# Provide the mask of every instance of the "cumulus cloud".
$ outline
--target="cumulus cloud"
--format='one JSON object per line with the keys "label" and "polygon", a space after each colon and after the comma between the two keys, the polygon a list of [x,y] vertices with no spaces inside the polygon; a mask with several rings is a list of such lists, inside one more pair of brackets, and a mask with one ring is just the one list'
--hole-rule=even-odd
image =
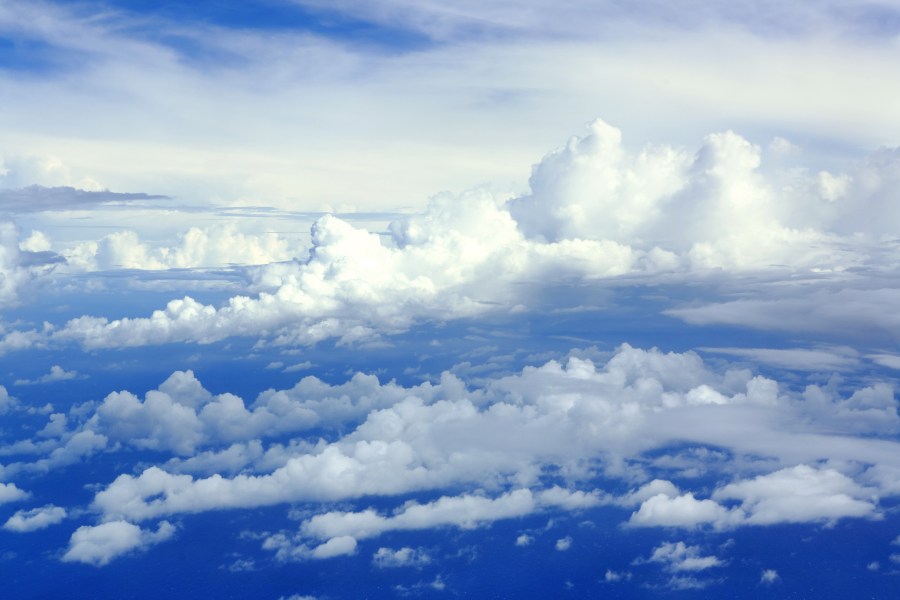
{"label": "cumulus cloud", "polygon": [[175,527],[166,521],[160,522],[156,531],[146,530],[126,521],[119,520],[106,522],[96,526],[81,526],[71,536],[68,549],[61,559],[65,562],[80,562],[99,567],[108,564],[111,560],[130,552],[146,548],[170,539],[175,534]]}
{"label": "cumulus cloud", "polygon": [[61,522],[67,517],[67,513],[64,508],[52,505],[48,505],[43,507],[27,510],[22,510],[18,511],[7,520],[3,525],[3,529],[21,533],[40,530]]}
{"label": "cumulus cloud", "polygon": [[[197,478],[151,466],[138,475],[123,474],[95,495],[94,506],[111,518],[142,520],[170,514],[291,502],[358,498],[370,494],[394,495],[451,485],[509,486],[510,494],[493,499],[467,495],[442,503],[461,503],[451,524],[462,525],[469,508],[515,506],[525,514],[546,506],[575,511],[607,503],[636,508],[628,523],[634,526],[713,527],[877,516],[876,492],[898,494],[886,469],[897,468],[897,443],[878,438],[895,403],[888,389],[875,385],[844,396],[838,388],[811,386],[801,395],[783,393],[776,382],[741,370],[713,373],[695,353],[667,353],[622,346],[603,364],[572,356],[487,382],[484,388],[469,391],[458,378],[445,373],[438,383],[407,388],[360,374],[335,387],[308,376],[292,389],[264,392],[251,405],[231,394],[211,395],[190,372],[178,372],[142,400],[127,391],[113,393],[82,416],[77,435],[186,456],[168,467],[182,472],[215,473]],[[715,445],[742,457],[767,457],[794,466],[754,479],[732,481],[704,499],[663,479],[650,480],[616,499],[596,490],[536,486],[542,469],[561,469],[574,483],[598,473],[584,462],[599,457],[604,475],[627,478],[643,473],[630,465],[645,452],[664,448],[673,443]],[[331,441],[264,448],[259,439],[304,431],[314,427],[336,432]],[[805,465],[828,459],[868,464],[872,488],[853,483],[850,475]],[[360,513],[378,531],[407,526],[403,518]],[[683,468],[714,468],[701,452],[678,455]],[[834,431],[827,435],[805,423],[827,421]],[[217,464],[238,475],[226,478],[216,471]],[[476,510],[469,518],[473,524],[482,519]],[[790,492],[795,484],[808,492]]]}
{"label": "cumulus cloud", "polygon": [[74,379],[79,376],[78,371],[67,371],[58,365],[53,365],[48,373],[32,380],[28,379],[19,379],[14,382],[14,385],[29,385],[59,382]]}
{"label": "cumulus cloud", "polygon": [[[659,494],[643,502],[638,511],[632,514],[628,524],[635,526],[692,527],[707,525],[720,529],[744,525],[769,525],[777,523],[833,522],[842,518],[881,518],[877,505],[878,497],[875,489],[863,487],[847,476],[833,469],[817,469],[804,464],[729,484],[714,490],[711,499],[697,500],[692,493],[674,496]],[[727,507],[721,501],[740,501],[738,506]]]}
{"label": "cumulus cloud", "polygon": [[0,307],[12,304],[17,300],[19,291],[32,277],[32,272],[24,265],[23,254],[19,247],[19,236],[17,228],[13,222],[0,219]]}
{"label": "cumulus cloud", "polygon": [[[882,153],[855,168],[848,178],[865,183],[849,187],[845,197],[822,197],[805,170],[764,168],[762,149],[732,131],[708,135],[694,153],[665,146],[649,146],[635,154],[623,146],[621,131],[598,119],[585,136],[573,138],[564,149],[550,153],[534,168],[528,193],[510,200],[482,190],[435,196],[424,212],[392,222],[387,235],[366,231],[330,214],[316,220],[311,230],[312,246],[306,254],[276,234],[249,236],[229,226],[190,230],[173,247],[149,248],[134,232],[122,231],[62,252],[71,268],[94,270],[115,268],[158,269],[257,264],[250,289],[219,306],[204,304],[189,296],[174,300],[148,317],[114,318],[84,315],[37,337],[45,342],[78,343],[89,349],[183,342],[210,343],[233,336],[264,336],[279,344],[302,345],[336,337],[341,343],[353,343],[403,331],[420,321],[456,319],[530,304],[527,282],[576,281],[669,275],[692,278],[712,272],[756,272],[777,269],[808,273],[849,272],[851,268],[882,262],[877,250],[884,228],[849,225],[860,201],[880,210],[899,175],[900,153]],[[691,322],[790,323],[785,326],[813,330],[842,305],[796,298],[782,305],[748,298],[718,305],[677,308],[669,312]],[[877,303],[877,292],[850,289],[835,295],[864,294]],[[815,309],[801,319],[785,319],[811,306]],[[879,223],[895,223],[900,216],[889,212]],[[794,361],[805,357],[795,354],[782,357]]]}
{"label": "cumulus cloud", "polygon": [[742,519],[742,514],[733,510],[729,510],[712,500],[707,499],[699,500],[695,498],[693,493],[688,493],[672,497],[663,494],[659,494],[644,501],[636,512],[632,514],[628,524],[633,526],[694,527],[705,525],[711,525],[717,528],[724,528],[734,524],[738,524]]}
{"label": "cumulus cloud", "polygon": [[258,265],[290,260],[305,252],[296,241],[289,240],[276,233],[251,234],[240,231],[234,223],[205,227],[192,227],[180,236],[173,246],[153,246],[142,241],[136,231],[126,230],[111,233],[96,241],[83,242],[61,251],[69,270],[86,271],[121,269],[155,270],[218,267],[238,265]]}
{"label": "cumulus cloud", "polygon": [[798,465],[777,472],[730,484],[716,490],[712,496],[719,500],[738,500],[741,504],[741,508],[747,515],[746,522],[750,524],[763,525],[788,522],[834,521],[841,518],[854,517],[879,518],[876,504],[878,497],[877,490],[861,486],[845,475],[833,469],[816,469],[807,465]]}
{"label": "cumulus cloud", "polygon": [[20,489],[13,483],[0,483],[0,504],[4,504],[23,500],[29,497],[29,493]]}

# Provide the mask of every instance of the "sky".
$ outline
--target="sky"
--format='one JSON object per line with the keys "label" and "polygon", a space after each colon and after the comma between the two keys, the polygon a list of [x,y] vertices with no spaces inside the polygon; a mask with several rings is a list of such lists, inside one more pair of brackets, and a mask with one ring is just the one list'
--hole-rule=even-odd
{"label": "sky", "polygon": [[18,598],[253,598],[281,600],[430,597],[777,598],[842,597],[893,598],[900,583],[900,419],[894,390],[900,374],[900,110],[900,3],[893,1],[545,1],[266,0],[189,2],[0,0],[0,568],[8,594]]}

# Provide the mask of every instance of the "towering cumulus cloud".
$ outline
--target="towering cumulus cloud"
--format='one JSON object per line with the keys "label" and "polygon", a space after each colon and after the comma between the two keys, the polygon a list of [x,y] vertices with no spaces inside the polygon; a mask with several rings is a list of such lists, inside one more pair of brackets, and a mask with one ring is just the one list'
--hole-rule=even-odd
{"label": "towering cumulus cloud", "polygon": [[[386,237],[355,226],[335,216],[323,216],[313,224],[308,258],[263,266],[252,271],[251,294],[234,296],[221,306],[204,304],[190,297],[174,300],[148,317],[117,319],[85,315],[47,333],[50,341],[81,343],[86,348],[128,347],[186,341],[208,343],[234,336],[270,336],[279,344],[312,344],[331,337],[349,343],[403,331],[416,323],[468,317],[490,311],[529,308],[530,294],[546,281],[650,280],[661,275],[690,279],[711,272],[760,272],[773,266],[807,274],[869,266],[879,269],[886,224],[896,222],[894,211],[880,209],[897,180],[897,154],[885,150],[843,173],[815,172],[785,162],[774,145],[772,165],[763,169],[763,150],[731,131],[707,136],[696,152],[656,144],[634,154],[623,145],[619,130],[598,119],[590,127],[588,134],[547,155],[533,170],[530,193],[508,200],[482,190],[435,196],[424,213],[393,222]],[[114,259],[128,265],[157,268],[211,264],[231,257],[223,248],[238,247],[248,260],[287,256],[287,246],[273,238],[263,246],[228,229],[215,244],[201,230],[190,230],[178,249],[163,249],[154,259],[147,248],[123,234],[107,236],[89,260],[70,255],[72,264]],[[859,204],[879,220],[857,218]]]}

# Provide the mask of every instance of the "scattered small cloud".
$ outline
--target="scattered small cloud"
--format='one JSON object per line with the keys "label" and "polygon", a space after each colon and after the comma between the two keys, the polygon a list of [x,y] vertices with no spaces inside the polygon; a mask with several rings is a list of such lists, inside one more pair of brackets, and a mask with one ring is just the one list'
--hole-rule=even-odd
{"label": "scattered small cloud", "polygon": [[776,583],[780,580],[780,576],[776,570],[771,569],[767,569],[762,572],[760,579],[760,585],[772,585]]}
{"label": "scattered small cloud", "polygon": [[397,550],[393,550],[383,547],[377,550],[373,557],[373,564],[379,568],[420,567],[429,564],[431,560],[430,556],[423,550],[404,547]]}
{"label": "scattered small cloud", "polygon": [[71,380],[79,377],[78,371],[67,371],[58,365],[53,365],[48,373],[32,380],[26,379],[19,379],[14,382],[14,385],[20,386],[42,384]]}

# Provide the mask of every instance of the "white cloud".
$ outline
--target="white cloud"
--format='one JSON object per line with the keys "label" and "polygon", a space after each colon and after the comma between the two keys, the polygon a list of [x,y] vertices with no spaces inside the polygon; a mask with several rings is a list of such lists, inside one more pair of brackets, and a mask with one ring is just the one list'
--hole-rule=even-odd
{"label": "white cloud", "polygon": [[521,547],[527,546],[533,543],[534,539],[533,537],[527,534],[520,534],[515,541],[515,545]]}
{"label": "white cloud", "polygon": [[681,542],[674,543],[666,542],[654,549],[648,561],[654,563],[662,563],[666,569],[676,572],[682,571],[697,572],[716,567],[724,566],[724,561],[712,555],[706,556],[701,556],[701,550],[699,546],[689,546]]}
{"label": "white cloud", "polygon": [[[817,469],[804,464],[729,484],[714,490],[711,499],[697,500],[692,493],[675,496],[659,494],[643,502],[638,511],[632,514],[628,524],[635,526],[694,527],[706,525],[721,529],[745,525],[768,525],[779,523],[833,522],[842,518],[881,518],[877,505],[878,497],[875,489],[863,487],[847,476],[833,469]],[[728,507],[719,502],[738,499],[741,505]]]}
{"label": "white cloud", "polygon": [[767,569],[762,572],[760,579],[760,584],[768,586],[776,583],[781,579],[777,571],[772,569]]}
{"label": "white cloud", "polygon": [[15,224],[8,220],[0,220],[0,307],[11,305],[17,301],[19,291],[33,276],[29,269],[23,266],[21,252],[19,248],[19,235]]}
{"label": "white cloud", "polygon": [[[564,149],[548,154],[533,171],[529,193],[510,200],[485,189],[435,196],[424,212],[392,222],[388,237],[359,228],[331,214],[318,219],[311,229],[312,245],[307,254],[273,233],[245,234],[232,225],[192,228],[174,246],[151,248],[132,231],[120,231],[64,252],[71,268],[104,269],[116,268],[161,269],[256,263],[267,265],[250,271],[253,286],[219,306],[204,304],[186,295],[147,316],[118,319],[85,315],[44,332],[8,332],[6,346],[75,342],[89,349],[142,346],[178,342],[212,343],[233,336],[262,337],[283,345],[308,345],[335,337],[341,343],[356,343],[403,331],[421,321],[441,321],[528,306],[530,290],[551,279],[591,280],[673,274],[685,278],[717,272],[850,272],[851,267],[883,263],[877,242],[886,234],[882,222],[900,222],[900,214],[887,214],[876,226],[852,225],[859,201],[881,211],[892,185],[900,180],[900,154],[882,152],[854,167],[853,185],[844,200],[822,200],[805,170],[764,166],[762,149],[732,131],[708,135],[695,153],[658,145],[634,154],[623,146],[619,129],[597,120],[584,137],[572,139]],[[692,323],[726,323],[816,331],[821,321],[844,323],[837,317],[848,311],[845,299],[873,304],[896,303],[892,290],[848,289],[819,291],[815,304],[805,289],[799,298],[751,299],[673,309],[668,312]],[[757,357],[792,364],[824,360],[823,368],[852,366],[855,357],[815,355],[799,351],[746,349]],[[892,319],[885,308],[852,316],[872,326]]]}
{"label": "white cloud", "polygon": [[140,549],[144,549],[169,539],[175,534],[175,527],[166,521],[160,522],[156,531],[146,530],[128,522],[120,520],[107,522],[94,526],[81,526],[71,536],[68,549],[61,559],[65,562],[80,562],[99,567],[124,554]]}
{"label": "white cloud", "polygon": [[143,242],[135,231],[127,230],[111,233],[96,241],[83,242],[61,251],[70,269],[78,271],[92,271],[124,268],[148,270],[222,267],[236,265],[257,265],[289,260],[305,253],[297,242],[289,240],[276,233],[249,234],[240,231],[234,223],[199,228],[191,226],[172,246],[159,245],[155,247]]}
{"label": "white cloud", "polygon": [[680,527],[690,528],[705,525],[710,525],[716,528],[724,528],[741,523],[743,515],[735,510],[730,510],[709,499],[697,500],[692,492],[673,497],[659,494],[644,501],[638,510],[632,514],[628,524],[641,527],[647,526]]}
{"label": "white cloud", "polygon": [[556,540],[555,547],[557,551],[566,551],[570,549],[572,545],[573,540],[570,535],[566,537]]}
{"label": "white cloud", "polygon": [[712,496],[718,500],[737,500],[741,502],[741,508],[747,515],[746,520],[747,524],[766,525],[775,523],[796,522],[834,521],[842,518],[855,517],[880,518],[876,505],[878,499],[877,490],[862,487],[847,476],[833,469],[818,469],[805,465],[799,465],[777,472],[730,484],[716,490]]}
{"label": "white cloud", "polygon": [[[837,387],[810,387],[801,395],[783,393],[776,382],[739,370],[714,373],[694,353],[676,354],[621,346],[604,364],[572,356],[564,364],[554,361],[485,383],[483,388],[470,391],[455,377],[445,373],[437,383],[407,388],[360,374],[335,387],[309,376],[290,390],[266,391],[247,407],[238,396],[209,394],[190,372],[179,372],[141,401],[128,391],[112,394],[87,415],[79,435],[188,456],[168,464],[173,471],[215,474],[198,478],[151,467],[139,475],[123,474],[96,495],[94,505],[110,517],[140,520],[171,514],[302,501],[353,499],[370,494],[392,495],[452,485],[525,487],[531,506],[578,510],[606,503],[636,508],[630,525],[726,528],[739,525],[805,518],[811,521],[878,514],[874,493],[898,494],[886,469],[897,468],[897,443],[871,436],[893,423],[886,416],[895,404],[889,389],[874,385],[842,398]],[[666,447],[674,441],[717,446],[740,457],[770,457],[775,463],[800,465],[756,480],[736,481],[703,500],[663,479],[652,480],[620,498],[575,488],[578,480],[597,474],[584,463],[588,457],[603,457],[604,475],[625,478],[646,476],[630,462],[647,451]],[[813,469],[802,465],[828,459],[868,464],[873,488],[866,490],[833,469]],[[261,437],[306,431],[313,426],[340,433],[327,443],[263,446]],[[807,500],[787,492],[777,495],[779,478],[801,483],[838,482],[844,487],[812,486]],[[536,486],[542,468],[560,468],[573,482],[572,489]],[[719,468],[702,454],[687,452],[676,457],[680,470]],[[831,435],[808,429],[807,420],[830,423]],[[399,526],[400,521],[374,514],[377,528]],[[807,502],[816,509],[792,516],[786,507]],[[478,496],[463,496],[467,506],[495,502]],[[224,477],[217,469],[241,474]],[[778,514],[766,518],[769,507]]]}
{"label": "white cloud", "polygon": [[64,508],[52,505],[48,505],[43,507],[27,510],[22,510],[18,511],[7,520],[3,525],[3,529],[20,533],[40,530],[61,522],[67,517],[67,513]]}
{"label": "white cloud", "polygon": [[418,567],[431,563],[431,558],[424,550],[405,547],[395,550],[388,548],[380,547],[373,556],[372,563],[379,568],[414,567]]}
{"label": "white cloud", "polygon": [[58,365],[53,365],[48,373],[41,376],[33,380],[25,379],[20,379],[15,381],[14,385],[30,385],[56,382],[69,380],[77,378],[79,375],[77,371],[67,371]]}
{"label": "white cloud", "polygon": [[356,552],[357,540],[350,536],[341,536],[332,538],[311,550],[310,557],[314,559],[326,559],[340,556],[353,554]]}
{"label": "white cloud", "polygon": [[14,397],[9,395],[8,391],[5,386],[0,385],[0,415],[6,414],[18,406],[18,400]]}
{"label": "white cloud", "polygon": [[607,569],[604,576],[604,580],[608,583],[614,583],[622,581],[630,581],[632,578],[632,572],[619,572]]}
{"label": "white cloud", "polygon": [[29,493],[22,490],[13,483],[0,483],[0,504],[4,504],[23,500],[29,497]]}
{"label": "white cloud", "polygon": [[358,539],[374,537],[388,531],[428,529],[449,525],[464,528],[473,528],[483,523],[489,523],[495,520],[511,518],[527,515],[536,509],[534,497],[529,490],[519,489],[493,499],[468,495],[453,497],[443,497],[431,503],[408,505],[393,516],[384,517],[371,510],[355,513],[330,512],[312,517],[302,524],[301,531],[307,537],[322,539],[351,535]]}

